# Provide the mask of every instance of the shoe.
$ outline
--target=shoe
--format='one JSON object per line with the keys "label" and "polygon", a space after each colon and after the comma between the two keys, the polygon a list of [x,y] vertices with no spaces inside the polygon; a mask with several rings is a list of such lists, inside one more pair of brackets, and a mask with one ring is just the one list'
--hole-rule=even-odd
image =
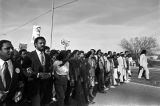
{"label": "shoe", "polygon": [[95,102],[94,101],[90,101],[89,104],[94,104]]}
{"label": "shoe", "polygon": [[128,83],[130,82],[127,80],[123,82]]}
{"label": "shoe", "polygon": [[104,88],[104,92],[105,91],[109,90],[109,88]]}
{"label": "shoe", "polygon": [[115,88],[115,86],[110,86],[110,88]]}

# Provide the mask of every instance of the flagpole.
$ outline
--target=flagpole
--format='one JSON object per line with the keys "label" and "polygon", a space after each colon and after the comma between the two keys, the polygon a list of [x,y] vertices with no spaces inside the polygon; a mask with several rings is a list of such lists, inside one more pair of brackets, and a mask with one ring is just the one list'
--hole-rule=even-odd
{"label": "flagpole", "polygon": [[53,30],[53,24],[54,12],[54,6],[55,0],[52,0],[52,16],[51,29],[51,34],[50,38],[51,36],[50,40],[51,38],[50,43],[50,50],[52,47],[52,42]]}

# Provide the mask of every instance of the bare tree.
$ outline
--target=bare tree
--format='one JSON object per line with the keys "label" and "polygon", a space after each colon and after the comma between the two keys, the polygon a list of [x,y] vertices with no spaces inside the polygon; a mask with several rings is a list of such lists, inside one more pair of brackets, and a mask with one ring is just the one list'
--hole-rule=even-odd
{"label": "bare tree", "polygon": [[130,40],[122,39],[120,45],[123,49],[128,51],[134,55],[135,55],[135,58],[137,58],[137,56],[143,49],[147,50],[147,51],[149,55],[153,54],[158,46],[158,44],[156,38],[152,37],[148,37],[144,36],[143,37],[139,37],[131,38]]}

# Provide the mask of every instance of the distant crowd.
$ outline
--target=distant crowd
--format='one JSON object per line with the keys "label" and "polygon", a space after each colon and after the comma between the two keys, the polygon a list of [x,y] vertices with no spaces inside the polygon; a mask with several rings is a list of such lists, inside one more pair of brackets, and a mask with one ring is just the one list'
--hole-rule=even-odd
{"label": "distant crowd", "polygon": [[[70,51],[72,50],[50,50],[50,48],[46,46],[46,41],[44,37],[37,37],[34,42],[35,50],[31,52],[23,49],[18,52],[15,51],[11,42],[7,40],[1,40],[0,43],[0,106],[24,106],[28,103],[28,106],[48,106],[52,104],[56,106],[62,106],[71,104],[73,100],[76,102],[76,106],[83,106],[95,103],[94,100],[96,93],[106,93],[110,89],[115,88],[120,85],[126,83],[130,82],[131,77],[132,73],[131,70],[132,62],[132,58],[131,54],[127,51],[118,53],[110,51],[103,53],[100,49],[96,51],[97,50],[92,49],[86,53],[84,51],[78,50]],[[143,71],[140,71],[139,79],[141,78]]]}

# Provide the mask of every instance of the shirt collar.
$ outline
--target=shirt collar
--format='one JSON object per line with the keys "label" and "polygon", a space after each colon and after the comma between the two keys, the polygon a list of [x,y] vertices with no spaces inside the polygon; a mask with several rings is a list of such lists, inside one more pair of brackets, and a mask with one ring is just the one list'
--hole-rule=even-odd
{"label": "shirt collar", "polygon": [[3,65],[5,61],[6,62],[7,62],[7,63],[11,61],[10,59],[6,61],[2,60],[0,57],[0,65]]}
{"label": "shirt collar", "polygon": [[3,61],[0,57],[0,65],[3,65],[4,63],[4,59]]}
{"label": "shirt collar", "polygon": [[37,54],[40,55],[42,52],[43,54],[45,53],[38,50],[36,49]]}

